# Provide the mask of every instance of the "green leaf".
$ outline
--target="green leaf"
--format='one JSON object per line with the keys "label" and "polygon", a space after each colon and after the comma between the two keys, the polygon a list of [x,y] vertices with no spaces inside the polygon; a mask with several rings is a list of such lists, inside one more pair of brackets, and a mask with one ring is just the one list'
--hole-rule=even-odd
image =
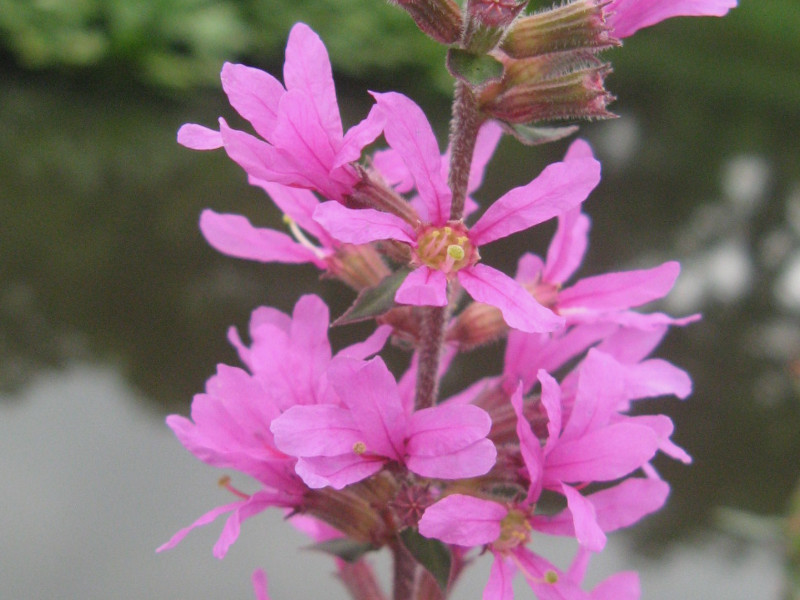
{"label": "green leaf", "polygon": [[340,538],[322,542],[308,546],[308,549],[324,552],[335,556],[349,563],[354,563],[366,553],[378,549],[373,545],[366,542],[359,542],[344,538]]}
{"label": "green leaf", "polygon": [[538,127],[526,125],[505,123],[505,129],[525,145],[538,145],[556,141],[565,138],[579,130],[579,126],[575,125],[556,127]]}
{"label": "green leaf", "polygon": [[451,564],[451,554],[447,546],[439,540],[427,538],[418,533],[417,529],[407,528],[400,533],[400,539],[412,555],[434,578],[442,591],[446,590],[449,579]]}
{"label": "green leaf", "polygon": [[344,314],[334,321],[333,325],[341,325],[353,323],[380,316],[395,306],[394,298],[398,289],[410,272],[410,269],[403,268],[384,278],[378,285],[371,288],[367,288],[361,291],[352,305]]}
{"label": "green leaf", "polygon": [[501,80],[503,73],[503,65],[496,59],[488,55],[477,55],[458,48],[449,48],[447,56],[446,64],[450,73],[458,79],[474,87],[480,87],[490,82]]}

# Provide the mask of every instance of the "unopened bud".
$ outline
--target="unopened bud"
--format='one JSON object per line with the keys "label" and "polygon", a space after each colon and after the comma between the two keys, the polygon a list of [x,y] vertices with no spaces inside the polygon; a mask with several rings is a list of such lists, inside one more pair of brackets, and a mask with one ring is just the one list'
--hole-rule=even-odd
{"label": "unopened bud", "polygon": [[507,29],[525,7],[529,0],[468,0],[467,7],[467,21],[464,34],[463,45],[469,51],[480,54],[492,50],[501,40]]}
{"label": "unopened bud", "polygon": [[415,227],[420,221],[420,217],[408,201],[387,185],[375,171],[368,171],[361,166],[357,167],[361,179],[353,188],[352,193],[345,198],[345,205],[352,208],[371,208],[394,214]]}
{"label": "unopened bud", "polygon": [[396,4],[408,12],[421,31],[438,42],[449,45],[457,42],[461,38],[462,24],[463,19],[460,8],[454,0],[390,0],[390,3]]}
{"label": "unopened bud", "polygon": [[517,20],[509,30],[501,45],[501,49],[512,58],[526,58],[550,53],[580,50],[595,53],[621,43],[609,33],[611,29],[606,22],[604,9],[610,0],[576,0],[552,9],[523,17]]}
{"label": "unopened bud", "polygon": [[343,244],[330,256],[326,259],[329,276],[337,278],[357,291],[375,286],[392,272],[383,260],[375,247],[367,244],[357,245]]}
{"label": "unopened bud", "polygon": [[611,66],[583,53],[568,53],[516,60],[507,58],[504,77],[499,83],[491,84],[481,91],[478,104],[484,113],[505,122],[518,124],[566,119],[594,119],[609,118],[615,116],[605,108],[615,99],[604,87],[604,79],[611,71]]}
{"label": "unopened bud", "polygon": [[447,342],[458,344],[460,350],[465,351],[487,343],[494,342],[507,333],[509,329],[503,318],[500,310],[488,304],[473,302],[466,307],[454,320],[446,335]]}

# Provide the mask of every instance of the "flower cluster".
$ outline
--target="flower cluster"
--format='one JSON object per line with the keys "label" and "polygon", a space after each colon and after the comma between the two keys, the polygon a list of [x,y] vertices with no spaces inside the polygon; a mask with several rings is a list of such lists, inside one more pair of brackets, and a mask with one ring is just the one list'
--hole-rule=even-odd
{"label": "flower cluster", "polygon": [[[290,316],[267,306],[252,312],[247,342],[233,328],[228,335],[244,367],[221,365],[192,403],[190,418],[172,414],[166,421],[182,444],[204,463],[249,475],[256,490],[247,494],[221,481],[238,499],[209,511],[158,549],[172,548],[195,528],[229,515],[213,553],[221,559],[238,536],[243,521],[272,506],[284,510],[301,530],[335,554],[340,577],[354,598],[385,598],[367,560],[367,552],[387,547],[395,559],[394,599],[445,598],[474,552],[489,552],[494,560],[483,599],[511,600],[515,574],[520,574],[539,600],[633,600],[640,597],[636,573],[619,573],[587,592],[582,584],[589,557],[604,548],[607,533],[633,524],[663,506],[670,489],[651,464],[658,452],[687,463],[691,458],[671,440],[673,423],[666,415],[632,415],[633,405],[664,394],[685,398],[692,392],[689,375],[666,361],[649,357],[669,328],[696,320],[633,310],[667,295],[679,273],[677,262],[572,280],[587,250],[590,221],[581,206],[600,181],[600,165],[586,141],[574,140],[561,160],[480,210],[472,197],[503,133],[544,142],[571,133],[529,127],[542,119],[602,115],[609,100],[595,53],[642,28],[676,15],[722,15],[735,1],[575,0],[550,11],[523,16],[524,1],[468,0],[465,15],[452,0],[406,0],[399,2],[425,33],[450,46],[448,65],[458,80],[450,147],[442,153],[424,113],[410,98],[398,93],[373,93],[374,105],[365,119],[344,134],[326,48],[310,27],[297,23],[288,37],[283,82],[259,70],[227,63],[222,70],[223,87],[236,111],[250,123],[258,136],[233,129],[221,118],[218,131],[191,123],[180,128],[178,142],[195,149],[223,148],[282,211],[289,233],[255,227],[243,216],[204,211],[199,226],[210,244],[227,255],[266,262],[310,263],[357,293],[353,306],[337,323],[374,319],[375,330],[367,339],[334,352],[327,336],[331,321],[327,305],[316,295],[302,295]],[[514,278],[481,261],[482,246],[555,218],[558,226],[543,258],[526,252]],[[439,399],[438,382],[459,355],[499,341],[506,343],[503,371],[466,381],[454,397]],[[536,535],[570,536],[579,548],[572,565],[564,571],[528,547]],[[411,352],[408,367],[396,376],[379,355],[390,341]],[[469,80],[470,61],[502,67],[499,75]],[[252,576],[257,598],[267,600],[267,577],[259,570]],[[365,159],[363,150],[382,135],[388,146]],[[548,96],[559,79],[561,101]]]}

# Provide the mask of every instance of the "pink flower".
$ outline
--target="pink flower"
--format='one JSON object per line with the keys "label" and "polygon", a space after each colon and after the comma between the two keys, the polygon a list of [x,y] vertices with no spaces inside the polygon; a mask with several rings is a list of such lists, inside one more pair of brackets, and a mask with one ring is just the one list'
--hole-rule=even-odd
{"label": "pink flower", "polygon": [[[205,393],[196,395],[192,402],[191,419],[178,415],[169,415],[167,422],[183,445],[199,459],[214,467],[236,470],[251,476],[259,482],[261,489],[250,496],[234,490],[241,500],[215,508],[178,533],[157,551],[173,548],[194,528],[207,524],[223,514],[231,513],[214,550],[214,555],[221,559],[238,536],[241,522],[272,506],[290,508],[299,506],[307,487],[295,472],[297,458],[284,453],[276,446],[270,426],[285,410],[295,405],[330,401],[332,391],[328,384],[326,371],[333,358],[327,335],[329,320],[328,308],[319,297],[308,295],[300,298],[291,317],[273,308],[262,307],[253,312],[250,323],[251,346],[246,346],[232,327],[229,337],[249,371],[220,364],[216,374],[207,381]],[[341,350],[337,357],[364,358],[380,350],[392,329],[383,326],[366,340]]]}
{"label": "pink flower", "polygon": [[467,478],[484,474],[494,465],[496,454],[495,446],[486,437],[491,427],[491,419],[483,410],[471,405],[446,406],[442,405],[410,413],[404,408],[396,382],[380,357],[366,362],[344,358],[334,360],[328,370],[328,379],[337,393],[340,403],[294,406],[273,421],[271,428],[278,448],[286,454],[298,457],[296,471],[308,486],[314,488],[329,486],[338,489],[361,480],[381,470],[386,463],[393,461],[404,465],[413,472],[424,477],[447,479]]}
{"label": "pink flower", "polygon": [[194,124],[186,124],[178,131],[178,142],[190,148],[202,150],[224,147],[229,156],[248,173],[251,183],[262,181],[315,190],[330,199],[342,200],[360,179],[351,163],[359,159],[363,148],[380,134],[382,123],[380,115],[373,110],[367,118],[344,134],[336,98],[330,63],[326,49],[317,35],[306,24],[298,23],[292,28],[287,45],[284,72],[285,87],[274,77],[262,71],[242,65],[226,63],[222,70],[222,85],[233,107],[249,122],[264,141],[246,133],[230,128],[222,118],[219,132]]}
{"label": "pink flower", "polygon": [[[627,310],[664,297],[672,287],[680,271],[679,263],[673,261],[648,269],[603,274],[582,279],[570,285],[565,285],[582,263],[588,244],[590,221],[578,206],[559,215],[557,230],[548,248],[545,262],[533,254],[524,254],[519,261],[516,279],[523,285],[543,304],[565,318],[568,324],[583,322],[610,322],[622,324],[637,323],[646,327],[649,320],[654,326],[665,322],[664,315],[633,315]],[[576,140],[571,145],[565,157],[567,163],[577,160],[584,160],[593,156],[590,146],[583,140]],[[672,321],[667,318],[666,322],[683,323],[688,321]]]}
{"label": "pink flower", "polygon": [[537,501],[543,489],[549,489],[565,496],[568,509],[572,516],[577,538],[581,545],[592,551],[599,551],[605,544],[605,537],[591,502],[572,485],[616,480],[626,476],[650,461],[658,447],[658,438],[653,429],[630,418],[623,417],[616,412],[619,400],[619,384],[611,377],[605,377],[601,370],[590,362],[591,369],[583,370],[578,393],[570,415],[562,428],[563,419],[560,389],[556,381],[542,370],[538,376],[542,386],[541,401],[548,418],[546,443],[542,446],[522,413],[522,399],[521,386],[510,399],[517,415],[517,433],[520,443],[520,449],[530,480],[526,503]]}
{"label": "pink flower", "polygon": [[[626,399],[632,400],[667,395],[674,395],[682,399],[688,397],[692,389],[691,380],[686,372],[663,360],[646,358],[655,346],[660,342],[667,330],[666,326],[649,329],[622,327],[612,323],[579,324],[562,331],[546,334],[528,334],[510,331],[507,342],[503,374],[503,386],[508,395],[512,394],[519,380],[523,382],[523,393],[527,393],[537,382],[539,369],[554,372],[571,360],[579,357],[593,347],[612,359],[616,375],[624,382]],[[562,386],[571,389],[580,370],[576,369],[564,378]]]}
{"label": "pink flower", "polygon": [[399,93],[374,94],[378,108],[386,118],[385,135],[391,147],[400,154],[413,177],[422,207],[420,222],[413,225],[394,215],[370,209],[352,210],[331,202],[319,205],[313,217],[339,241],[359,244],[388,239],[400,241],[411,246],[414,269],[398,289],[395,300],[401,304],[444,306],[448,303],[447,286],[455,278],[474,299],[497,307],[510,327],[530,332],[550,331],[562,326],[563,320],[538,303],[516,282],[501,272],[480,263],[479,248],[485,244],[523,230],[563,213],[582,202],[599,181],[601,165],[591,157],[579,157],[550,165],[528,185],[511,190],[491,205],[470,229],[461,221],[450,221],[451,193],[444,177],[437,143],[427,119],[415,103]]}
{"label": "pink flower", "polygon": [[[234,214],[221,214],[209,209],[202,211],[200,219],[200,229],[209,244],[221,253],[239,258],[263,262],[310,263],[321,269],[327,269],[329,259],[340,244],[312,219],[312,214],[319,202],[311,191],[293,188],[279,184],[259,180],[254,182],[265,190],[284,214],[295,237],[278,231],[253,226],[246,217]],[[306,234],[313,236],[317,243],[309,239]]]}
{"label": "pink flower", "polygon": [[171,549],[179,543],[195,528],[206,525],[212,522],[219,516],[227,513],[231,513],[224,526],[221,534],[213,549],[213,553],[216,558],[223,559],[231,545],[238,539],[241,523],[245,520],[258,514],[270,507],[279,507],[288,508],[294,506],[299,499],[295,498],[291,503],[286,503],[286,495],[265,490],[261,490],[248,497],[236,502],[217,507],[202,516],[189,526],[178,531],[168,542],[157,548],[156,553]]}
{"label": "pink flower", "polygon": [[723,16],[731,9],[737,6],[737,0],[613,0],[606,8],[609,23],[612,29],[614,36],[621,39],[632,35],[640,29],[654,25],[666,19],[678,16]]}
{"label": "pink flower", "polygon": [[[330,403],[333,392],[328,383],[327,371],[333,357],[328,335],[330,321],[328,308],[318,296],[305,295],[298,300],[291,317],[274,308],[262,307],[253,312],[249,326],[249,331],[252,342],[250,346],[245,345],[234,328],[229,329],[229,339],[237,349],[241,360],[249,369],[253,378],[271,397],[281,413],[295,405]],[[338,352],[335,356],[364,359],[380,351],[391,333],[391,326],[381,326],[364,342],[352,345]]]}
{"label": "pink flower", "polygon": [[632,573],[619,574],[607,580],[589,594],[580,588],[589,554],[582,550],[568,572],[563,572],[549,562],[526,547],[535,521],[527,506],[508,506],[494,501],[461,494],[451,494],[427,508],[419,522],[419,532],[424,536],[438,539],[446,543],[464,547],[487,546],[495,558],[482,596],[484,600],[511,600],[515,597],[512,584],[515,575],[519,572],[540,600],[597,600],[611,598],[618,600],[636,600],[639,596],[638,578]]}

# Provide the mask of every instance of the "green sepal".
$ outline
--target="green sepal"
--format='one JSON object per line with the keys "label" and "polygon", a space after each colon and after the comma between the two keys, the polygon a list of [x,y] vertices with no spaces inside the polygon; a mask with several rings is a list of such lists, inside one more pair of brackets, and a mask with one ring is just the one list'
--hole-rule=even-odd
{"label": "green sepal", "polygon": [[375,286],[361,290],[352,305],[338,318],[332,323],[336,326],[353,323],[376,317],[385,313],[395,306],[395,296],[398,289],[411,271],[406,268],[402,268],[385,278]]}
{"label": "green sepal", "polygon": [[411,554],[433,577],[443,592],[447,589],[451,567],[451,554],[449,548],[439,540],[423,537],[416,529],[408,528],[399,533],[401,541]]}
{"label": "green sepal", "polygon": [[367,553],[378,549],[375,546],[367,542],[359,542],[345,538],[339,538],[317,543],[307,547],[308,549],[323,552],[337,557],[349,563],[354,563]]}
{"label": "green sepal", "polygon": [[501,62],[489,55],[484,54],[478,55],[462,49],[452,47],[448,50],[446,62],[448,70],[454,77],[475,88],[479,88],[490,82],[499,81],[502,77],[504,68]]}
{"label": "green sepal", "polygon": [[556,127],[539,127],[519,124],[505,123],[505,129],[519,141],[524,144],[530,146],[543,144],[560,140],[578,131],[579,126],[575,125]]}

